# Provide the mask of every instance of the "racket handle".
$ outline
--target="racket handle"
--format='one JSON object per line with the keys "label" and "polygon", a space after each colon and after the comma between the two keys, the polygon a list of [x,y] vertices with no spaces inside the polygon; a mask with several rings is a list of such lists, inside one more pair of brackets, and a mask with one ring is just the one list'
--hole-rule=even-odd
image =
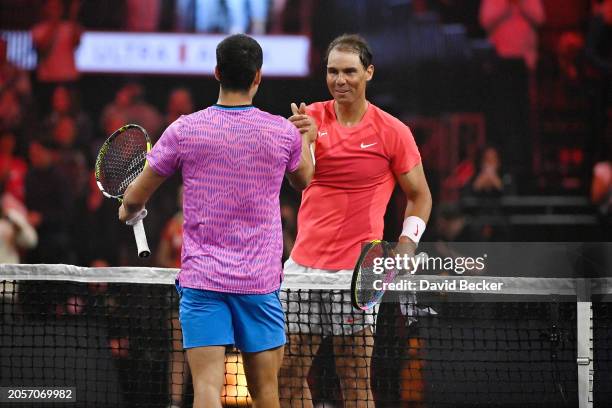
{"label": "racket handle", "polygon": [[142,219],[133,225],[133,229],[135,237],[138,253],[139,258],[145,258],[149,257],[151,253],[148,244],[143,222]]}

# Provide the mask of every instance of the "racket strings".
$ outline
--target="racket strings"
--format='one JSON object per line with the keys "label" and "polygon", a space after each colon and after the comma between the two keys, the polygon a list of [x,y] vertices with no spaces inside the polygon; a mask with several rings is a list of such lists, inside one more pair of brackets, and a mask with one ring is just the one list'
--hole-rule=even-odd
{"label": "racket strings", "polygon": [[120,134],[110,142],[101,162],[99,180],[107,193],[113,196],[122,196],[128,186],[142,171],[146,163],[147,143],[145,136],[138,129],[129,129]]}
{"label": "racket strings", "polygon": [[383,280],[387,270],[383,270],[381,274],[380,271],[381,266],[380,262],[385,259],[387,253],[382,243],[376,243],[367,252],[364,257],[359,272],[359,276],[357,280],[356,293],[359,305],[367,305],[377,302],[383,292],[379,290],[375,289],[375,281],[379,280]]}

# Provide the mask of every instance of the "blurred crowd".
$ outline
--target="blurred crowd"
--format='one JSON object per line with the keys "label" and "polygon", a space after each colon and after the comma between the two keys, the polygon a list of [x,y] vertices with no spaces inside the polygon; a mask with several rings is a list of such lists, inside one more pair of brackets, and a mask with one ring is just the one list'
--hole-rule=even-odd
{"label": "blurred crowd", "polygon": [[[0,262],[58,263],[123,265],[133,263],[133,241],[128,228],[111,221],[116,218],[116,202],[103,199],[96,185],[93,170],[97,150],[107,136],[124,123],[138,123],[147,129],[154,139],[179,116],[196,110],[190,88],[180,87],[168,90],[165,103],[151,103],[139,79],[118,79],[113,100],[100,101],[96,117],[84,109],[81,99],[82,83],[73,56],[84,27],[144,31],[171,30],[227,33],[236,32],[281,32],[289,21],[302,21],[294,27],[296,32],[308,33],[312,14],[318,3],[305,1],[139,0],[120,1],[112,14],[122,16],[120,25],[105,23],[104,17],[113,2],[80,2],[76,0],[47,0],[40,3],[40,19],[30,27],[39,62],[34,73],[25,72],[7,60],[7,43],[0,38],[0,186],[2,190]],[[568,0],[566,12],[556,10],[548,0],[481,0],[464,2],[449,0],[407,0],[414,16],[434,15],[443,22],[456,23],[462,17],[469,33],[478,33],[472,28],[475,20],[501,59],[521,60],[528,73],[529,116],[534,168],[551,166],[537,141],[546,135],[539,127],[549,112],[565,117],[578,113],[586,124],[584,148],[570,147],[557,148],[552,161],[558,174],[574,167],[587,168],[592,201],[608,220],[611,196],[610,127],[612,0]],[[437,205],[449,200],[451,204],[439,205],[439,223],[458,214],[457,203],[463,197],[485,197],[489,203],[502,196],[515,193],[519,179],[509,170],[506,145],[500,145],[489,136],[467,147],[455,165],[441,176]],[[181,224],[179,178],[164,185],[165,191],[152,203],[146,224],[156,255],[149,265],[179,267]],[[281,200],[286,254],[290,251],[297,228],[295,196],[284,194]],[[486,228],[473,239],[499,240],[505,237]],[[435,164],[425,142],[421,148],[427,165]],[[559,181],[561,188],[572,187],[570,177]],[[431,228],[429,240],[446,234]],[[174,23],[165,27],[162,19],[171,15]],[[92,25],[89,15],[97,15],[98,26]],[[561,140],[567,128],[556,130]],[[563,123],[562,118],[549,123]],[[436,170],[427,173],[433,178]]]}
{"label": "blurred crowd", "polygon": [[[308,34],[310,30],[309,17],[318,0],[308,1],[284,0],[108,0],[104,1],[58,0],[62,7],[62,16],[67,19],[76,20],[89,29],[112,31],[153,32],[242,33],[249,33],[254,35],[292,33]],[[5,0],[2,7],[4,14],[0,19],[3,26],[14,28],[29,28],[40,17],[36,11],[41,11],[41,15],[48,16],[56,6],[49,6],[47,0]]]}
{"label": "blurred crowd", "polygon": [[[190,88],[181,85],[168,90],[163,103],[152,103],[141,80],[118,77],[113,98],[101,101],[95,115],[82,107],[82,82],[73,57],[84,29],[232,33],[312,33],[312,16],[321,2],[290,0],[168,0],[48,1],[10,0],[6,4],[40,6],[41,17],[28,26],[39,60],[35,73],[25,72],[8,61],[6,40],[0,40],[0,263],[63,263],[98,267],[132,265],[137,261],[132,230],[116,221],[118,202],[104,198],[96,185],[93,169],[98,149],[108,135],[125,123],[138,123],[147,129],[154,140],[179,116],[199,109]],[[605,233],[595,237],[610,240],[610,210],[612,206],[611,79],[612,57],[612,0],[567,0],[562,8],[555,0],[381,0],[381,7],[409,6],[416,19],[433,15],[443,23],[463,23],[469,35],[487,37],[500,58],[520,61],[527,73],[529,145],[519,147],[533,156],[535,175],[555,170],[560,188],[572,190],[573,168],[586,169],[584,195],[591,199]],[[153,361],[159,382],[165,383],[167,366],[174,375],[169,384],[171,399],[182,399],[185,366],[182,352],[140,357],[168,349],[158,345],[173,339],[173,350],[181,350],[176,311],[159,299],[172,300],[169,295],[145,287],[139,296],[122,296],[122,285],[91,284],[68,296],[61,288],[49,295],[49,288],[23,283],[23,299],[42,299],[29,313],[42,316],[52,314],[61,321],[102,309],[108,321],[110,352],[119,362],[123,388],[138,392],[139,382],[132,372],[136,361]],[[420,146],[431,179],[440,171],[433,218],[424,240],[441,242],[498,241],[513,238],[500,199],[517,193],[517,185],[526,182],[511,171],[505,147],[489,137],[466,147],[453,167],[441,171],[427,142]],[[145,224],[154,256],[142,265],[179,268],[182,242],[181,187],[178,175],[165,183],[151,203]],[[291,252],[297,229],[298,199],[288,190],[283,190],[280,212],[283,224],[284,258]],[[140,336],[159,342],[140,345],[127,335],[128,319],[135,308],[150,310],[141,316],[153,322]],[[397,194],[390,207],[390,226],[398,225],[405,204]],[[582,123],[587,125],[577,133],[588,139],[564,145],[563,137]],[[477,223],[461,202],[477,199],[477,215],[492,221]],[[336,9],[366,10],[366,1],[337,1]],[[552,133],[559,146],[548,159],[543,148]],[[390,228],[387,239],[393,241],[398,233]],[[118,299],[132,299],[133,304],[119,304]]]}

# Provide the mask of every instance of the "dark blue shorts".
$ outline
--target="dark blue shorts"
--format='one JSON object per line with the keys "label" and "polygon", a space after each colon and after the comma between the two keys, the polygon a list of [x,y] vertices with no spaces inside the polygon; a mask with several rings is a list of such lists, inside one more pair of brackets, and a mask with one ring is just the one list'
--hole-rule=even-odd
{"label": "dark blue shorts", "polygon": [[184,288],[177,284],[177,290],[180,296],[179,314],[183,335],[183,345],[185,349],[196,347],[228,345],[234,345],[243,352],[259,352],[275,348],[284,345],[286,341],[285,332],[285,321],[278,290],[269,294],[255,295],[235,294],[188,288]]}

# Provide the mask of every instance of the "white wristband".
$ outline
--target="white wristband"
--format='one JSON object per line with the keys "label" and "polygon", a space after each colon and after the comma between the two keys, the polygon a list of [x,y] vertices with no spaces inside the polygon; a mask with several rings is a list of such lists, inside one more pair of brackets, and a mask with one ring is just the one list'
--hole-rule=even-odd
{"label": "white wristband", "polygon": [[404,220],[403,224],[403,228],[401,236],[405,236],[412,240],[413,242],[418,244],[426,228],[426,223],[420,218],[416,216],[409,216]]}

